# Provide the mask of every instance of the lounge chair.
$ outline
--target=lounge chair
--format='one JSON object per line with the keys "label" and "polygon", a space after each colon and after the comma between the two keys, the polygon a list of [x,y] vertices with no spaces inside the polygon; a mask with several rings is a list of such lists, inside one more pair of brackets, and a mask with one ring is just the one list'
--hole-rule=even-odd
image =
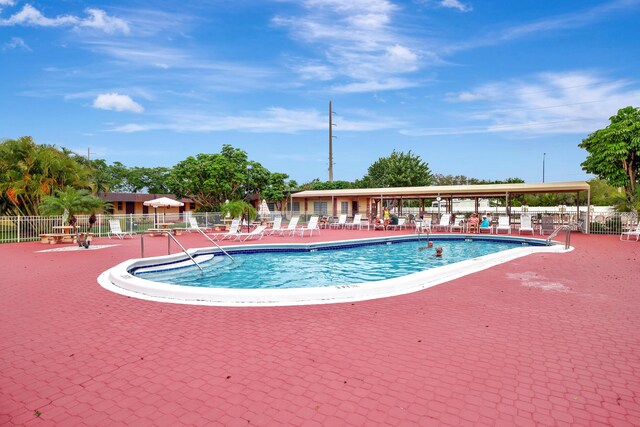
{"label": "lounge chair", "polygon": [[260,225],[255,228],[256,229],[249,231],[251,232],[244,232],[236,233],[234,237],[235,237],[235,240],[241,241],[245,241],[250,239],[257,238],[259,237],[259,241],[264,236],[264,232],[267,227],[265,226],[267,225]]}
{"label": "lounge chair", "polygon": [[274,218],[274,219],[272,227],[269,229],[265,230],[264,234],[268,235],[272,235],[277,232],[280,232],[282,229],[282,216],[278,216]]}
{"label": "lounge chair", "polygon": [[[452,232],[455,230],[457,230],[461,232],[463,232],[465,227],[464,222],[464,218],[462,218],[458,220],[457,219],[449,225],[449,231]],[[457,225],[456,223],[457,220]]]}
{"label": "lounge chair", "polygon": [[511,226],[509,223],[509,217],[507,216],[500,216],[498,219],[498,223],[495,229],[495,234],[499,234],[500,230],[506,230],[510,235],[511,231]]}
{"label": "lounge chair", "polygon": [[342,228],[345,226],[347,218],[347,214],[341,214],[339,217],[338,221],[330,224],[330,227],[333,228]]}
{"label": "lounge chair", "polygon": [[307,226],[296,229],[295,232],[300,232],[301,237],[303,237],[305,232],[308,231],[311,236],[314,232],[312,231],[317,231],[319,235],[320,234],[320,230],[318,226],[318,221],[319,217],[317,216],[312,216],[309,220]]}
{"label": "lounge chair", "polygon": [[[635,236],[635,240],[639,242],[640,236],[640,222],[636,225],[636,229],[630,229],[629,231],[625,231],[621,232],[620,236],[620,240],[623,241],[629,241],[631,236]],[[623,236],[626,236],[626,239],[623,239]]]}
{"label": "lounge chair", "polygon": [[540,231],[541,235],[543,235],[547,233],[552,234],[555,229],[554,221],[553,217],[549,215],[546,215],[541,218],[541,227]]}
{"label": "lounge chair", "polygon": [[439,230],[443,229],[445,231],[449,231],[451,215],[449,214],[443,214],[440,219],[439,223],[437,224],[433,224],[432,227],[435,230]]}
{"label": "lounge chair", "polygon": [[432,218],[423,218],[423,219],[419,221],[415,221],[416,233],[431,233]]}
{"label": "lounge chair", "polygon": [[110,221],[109,219],[110,232],[108,233],[108,237],[111,238],[112,234],[120,239],[122,239],[128,235],[132,238],[133,238],[133,233],[129,232],[126,232],[121,229],[121,226],[119,220],[111,219]]}
{"label": "lounge chair", "polygon": [[212,229],[207,227],[200,227],[197,222],[197,219],[194,217],[189,217],[189,228],[185,229],[188,231],[189,230],[200,230],[204,232],[208,232],[212,231]]}
{"label": "lounge chair", "polygon": [[299,217],[297,215],[296,217],[292,217],[289,223],[288,224],[287,228],[281,228],[279,233],[282,237],[286,232],[290,235],[294,235],[295,232],[299,221]]}
{"label": "lounge chair", "polygon": [[231,238],[238,234],[241,230],[240,220],[234,218],[230,225],[229,230],[223,233],[216,233],[210,234],[214,240],[224,240],[228,238]]}
{"label": "lounge chair", "polygon": [[527,231],[532,233],[532,235],[535,234],[534,229],[532,224],[532,220],[531,215],[527,214],[522,214],[520,220],[519,235],[523,231]]}
{"label": "lounge chair", "polygon": [[486,219],[483,219],[478,228],[480,234],[484,232],[489,232],[489,234],[493,234],[494,231],[493,226],[490,219],[484,220]]}
{"label": "lounge chair", "polygon": [[393,230],[405,228],[406,230],[406,218],[399,218],[397,224],[389,224],[387,227],[387,229],[395,229]]}
{"label": "lounge chair", "polygon": [[355,214],[352,222],[348,222],[344,224],[344,228],[349,228],[354,229],[356,228],[361,229],[362,227],[362,215],[360,214]]}

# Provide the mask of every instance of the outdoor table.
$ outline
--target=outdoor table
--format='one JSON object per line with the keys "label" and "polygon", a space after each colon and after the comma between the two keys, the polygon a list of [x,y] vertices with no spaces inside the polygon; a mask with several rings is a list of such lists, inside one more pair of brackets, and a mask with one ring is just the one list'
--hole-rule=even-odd
{"label": "outdoor table", "polygon": [[62,234],[70,234],[73,229],[74,231],[76,227],[74,226],[55,226],[51,228],[54,230],[60,230]]}

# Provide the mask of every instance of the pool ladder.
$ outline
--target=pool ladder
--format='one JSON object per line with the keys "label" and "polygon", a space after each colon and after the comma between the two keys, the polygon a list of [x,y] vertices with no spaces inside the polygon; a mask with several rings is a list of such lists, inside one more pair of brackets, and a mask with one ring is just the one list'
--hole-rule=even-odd
{"label": "pool ladder", "polygon": [[549,235],[550,236],[546,239],[547,245],[551,245],[551,239],[559,234],[563,229],[566,231],[565,242],[565,250],[568,250],[570,248],[570,244],[571,226],[569,225],[562,225],[558,227]]}

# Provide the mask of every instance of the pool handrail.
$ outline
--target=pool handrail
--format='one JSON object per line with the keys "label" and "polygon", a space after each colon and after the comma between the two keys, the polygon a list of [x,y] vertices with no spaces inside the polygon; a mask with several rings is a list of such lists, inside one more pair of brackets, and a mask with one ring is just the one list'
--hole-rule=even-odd
{"label": "pool handrail", "polygon": [[[170,255],[170,245],[172,239],[198,268],[203,275],[204,272],[200,265],[197,263],[193,257],[180,243],[171,233],[171,230],[167,229],[165,230],[156,230],[152,233],[166,234],[168,238],[168,255]],[[141,237],[141,258],[144,258],[144,234],[147,234],[142,232]]]}

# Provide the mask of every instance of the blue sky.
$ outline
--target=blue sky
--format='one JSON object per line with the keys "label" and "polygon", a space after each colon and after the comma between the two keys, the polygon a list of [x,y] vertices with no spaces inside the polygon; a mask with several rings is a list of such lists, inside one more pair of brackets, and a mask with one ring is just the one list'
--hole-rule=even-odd
{"label": "blue sky", "polygon": [[411,151],[427,162],[433,172],[489,179],[519,177],[529,182],[542,182],[542,159],[545,152],[545,181],[571,181],[591,178],[579,168],[587,153],[576,146],[590,133],[609,124],[608,118],[627,105],[640,106],[640,0],[587,1],[493,0],[302,0],[86,1],[72,0],[40,1],[0,0],[0,139],[32,135],[38,143],[53,144],[95,157],[132,166],[172,166],[189,155],[218,152],[224,143],[246,150],[250,158],[301,183],[317,178],[328,180],[328,102],[334,101],[334,179],[354,180],[363,176],[374,161],[395,151]]}

